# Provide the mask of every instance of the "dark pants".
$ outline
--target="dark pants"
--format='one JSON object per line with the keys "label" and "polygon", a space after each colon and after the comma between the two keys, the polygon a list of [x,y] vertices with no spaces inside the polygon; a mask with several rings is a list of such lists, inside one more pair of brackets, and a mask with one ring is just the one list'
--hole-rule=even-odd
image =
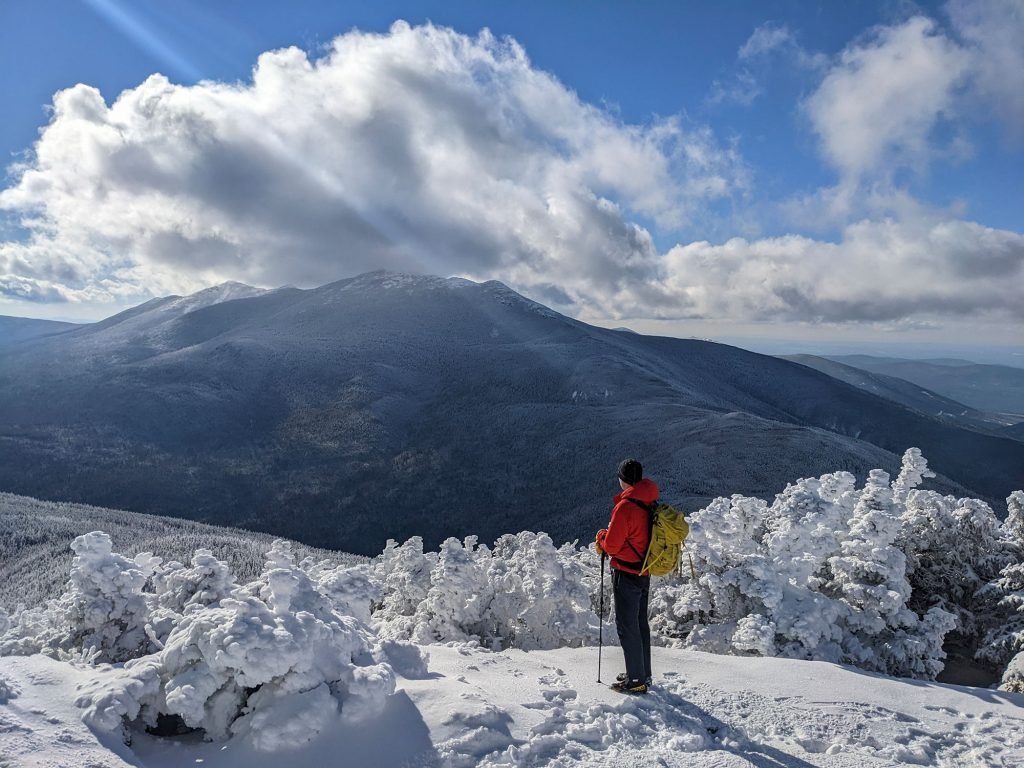
{"label": "dark pants", "polygon": [[612,569],[612,579],[617,632],[625,658],[626,676],[630,681],[645,680],[651,676],[650,630],[648,620],[648,608],[650,577],[636,575]]}

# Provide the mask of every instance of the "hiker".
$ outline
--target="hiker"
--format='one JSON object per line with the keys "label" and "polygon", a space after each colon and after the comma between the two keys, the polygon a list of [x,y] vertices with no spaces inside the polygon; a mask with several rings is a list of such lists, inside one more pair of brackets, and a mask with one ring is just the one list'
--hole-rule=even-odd
{"label": "hiker", "polygon": [[643,478],[643,466],[634,459],[626,459],[619,465],[618,476],[621,492],[614,497],[614,505],[608,527],[599,531],[595,538],[597,553],[603,557],[606,553],[611,559],[613,593],[617,632],[624,655],[626,670],[611,687],[623,693],[642,694],[647,692],[652,678],[648,609],[650,574],[642,569],[649,543],[651,518],[649,511],[642,506],[652,507],[658,498],[658,488],[652,480]]}

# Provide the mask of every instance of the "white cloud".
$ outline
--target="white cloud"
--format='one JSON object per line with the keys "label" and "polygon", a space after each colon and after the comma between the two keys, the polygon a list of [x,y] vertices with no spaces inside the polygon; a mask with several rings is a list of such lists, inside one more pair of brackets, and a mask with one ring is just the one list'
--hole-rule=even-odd
{"label": "white cloud", "polygon": [[1000,116],[1010,135],[1017,139],[1024,138],[1024,5],[1018,0],[986,0],[980,3],[968,0],[953,0],[948,6],[954,29],[963,40],[971,56],[970,68],[973,90],[977,97],[972,107],[993,110]]}
{"label": "white cloud", "polygon": [[[693,224],[717,201],[742,198],[750,189],[743,159],[709,131],[673,118],[638,127],[580,99],[550,75],[535,69],[515,42],[399,23],[385,36],[354,32],[337,38],[324,58],[312,61],[296,48],[261,55],[250,84],[205,83],[183,88],[155,75],[108,105],[95,89],[81,84],[55,95],[53,117],[12,187],[0,192],[0,203],[30,234],[24,241],[0,242],[0,305],[6,300],[123,304],[153,295],[188,292],[228,278],[265,286],[316,285],[369,269],[390,268],[503,280],[541,300],[583,315],[904,324],[954,317],[1023,319],[1019,295],[1024,236],[935,214],[884,181],[888,167],[922,162],[935,121],[954,113],[956,85],[972,71],[968,56],[924,19],[914,19],[855,43],[841,56],[808,103],[827,153],[844,175],[838,187],[808,197],[805,205],[844,223],[865,207],[874,217],[845,227],[838,243],[798,236],[680,245],[662,254],[638,220],[654,222],[663,233]],[[748,58],[792,46],[792,34],[776,32],[749,46]]]}
{"label": "white cloud", "polygon": [[875,35],[844,50],[805,105],[812,124],[820,139],[824,156],[845,180],[856,182],[866,177],[885,177],[902,168],[923,168],[929,159],[934,127],[944,118],[954,117],[956,109],[956,89],[963,83],[971,58],[962,48],[939,31],[934,21],[918,15],[899,25],[877,29]]}
{"label": "white cloud", "polygon": [[748,106],[765,93],[763,70],[774,59],[780,59],[803,70],[816,71],[825,66],[829,60],[822,54],[810,51],[801,45],[796,36],[787,26],[769,22],[758,26],[737,52],[738,69],[732,78],[714,81],[708,99],[709,104],[733,103],[742,106]]}
{"label": "white cloud", "polygon": [[757,27],[738,52],[738,59],[743,60],[753,58],[775,51],[783,47],[791,47],[796,45],[795,37],[787,26],[767,23]]}
{"label": "white cloud", "polygon": [[52,119],[14,185],[0,193],[0,207],[19,217],[30,238],[0,244],[0,290],[34,280],[72,301],[191,290],[218,280],[236,279],[263,285],[317,284],[378,267],[516,279],[522,287],[557,281],[572,293],[613,294],[635,276],[652,274],[659,258],[646,231],[630,221],[638,215],[667,230],[686,226],[711,201],[743,191],[747,173],[740,158],[706,130],[688,129],[679,118],[632,126],[581,100],[552,76],[534,68],[515,41],[463,36],[447,29],[397,23],[387,35],[352,32],[335,39],[326,57],[313,61],[295,47],[261,55],[249,85],[206,82],[183,88],[156,74],[107,105],[95,88],[80,84],[55,95]]}
{"label": "white cloud", "polygon": [[[855,187],[863,181],[890,183],[895,172],[908,169],[921,174],[935,158],[958,163],[974,154],[965,126],[997,118],[1014,138],[1024,138],[1024,7],[1019,0],[951,0],[946,9],[952,25],[946,30],[930,17],[916,16],[894,25],[878,27],[842,51],[804,104],[826,160],[840,173],[840,184]],[[748,45],[754,53],[787,44],[791,36],[783,27],[751,38]],[[941,126],[951,129],[952,139],[936,130]]]}
{"label": "white cloud", "polygon": [[671,317],[673,302],[682,317],[746,320],[886,323],[908,319],[921,323],[936,318],[1005,318],[1017,323],[1024,319],[1024,305],[1020,300],[1020,287],[1024,282],[1024,235],[952,219],[919,219],[913,222],[891,220],[859,222],[848,226],[836,244],[795,235],[751,241],[737,238],[720,245],[698,242],[674,247],[665,257],[665,278],[660,285],[664,292],[662,317]]}

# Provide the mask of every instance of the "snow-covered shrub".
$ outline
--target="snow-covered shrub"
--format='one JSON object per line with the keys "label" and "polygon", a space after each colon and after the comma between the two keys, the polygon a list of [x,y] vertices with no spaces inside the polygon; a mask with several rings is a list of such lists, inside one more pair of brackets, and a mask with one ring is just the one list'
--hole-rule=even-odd
{"label": "snow-covered shrub", "polygon": [[892,483],[893,499],[894,504],[898,506],[904,504],[910,491],[918,488],[925,478],[932,478],[937,475],[928,468],[927,461],[918,448],[909,448],[902,457],[900,473]]}
{"label": "snow-covered shrub", "polygon": [[669,578],[655,584],[651,601],[653,608],[652,631],[671,640],[686,638],[686,643],[716,652],[728,652],[729,627],[735,628],[735,622],[749,615],[770,612],[764,603],[776,601],[779,593],[774,575],[764,569],[765,561],[759,542],[765,531],[765,501],[734,494],[731,498],[716,498],[708,507],[693,514],[689,519],[690,533],[686,543],[688,554],[692,555],[698,580]]}
{"label": "snow-covered shrub", "polygon": [[942,669],[944,637],[956,623],[951,614],[932,606],[922,618],[907,606],[911,595],[906,556],[894,544],[902,529],[899,509],[928,471],[920,452],[908,452],[894,491],[884,470],[872,471],[864,488],[857,490],[854,477],[844,472],[799,481],[785,488],[770,507],[759,500],[742,497],[720,498],[690,516],[691,534],[686,547],[695,560],[697,576],[658,581],[652,595],[652,629],[666,642],[722,653],[752,653],[843,662],[892,674],[933,677]]}
{"label": "snow-covered shrub", "polygon": [[1024,491],[1018,490],[1011,493],[1007,500],[1008,514],[1002,526],[1003,537],[1019,548],[1024,549]]}
{"label": "snow-covered shrub", "polygon": [[158,564],[154,569],[153,588],[159,606],[183,615],[191,606],[206,606],[215,604],[228,595],[238,586],[227,564],[216,558],[210,550],[201,548],[196,550],[188,567],[174,561],[162,567]]}
{"label": "snow-covered shrub", "polygon": [[431,587],[431,574],[438,557],[437,553],[424,553],[422,537],[414,537],[400,545],[389,539],[383,553],[370,566],[370,577],[373,583],[379,585],[383,593],[380,604],[374,612],[373,619],[382,637],[393,639],[408,639],[413,636],[415,625],[414,617],[418,607],[425,599]]}
{"label": "snow-covered shrub", "polygon": [[590,593],[584,582],[584,575],[590,570],[570,543],[557,550],[548,534],[523,532],[517,535],[504,535],[495,543],[485,575],[490,601],[485,609],[482,623],[485,639],[493,645],[504,647],[510,646],[530,650],[582,645],[593,639],[596,631],[596,617],[592,609]]}
{"label": "snow-covered shrub", "polygon": [[412,639],[418,643],[480,641],[482,632],[484,613],[493,596],[492,592],[486,588],[486,566],[490,558],[485,546],[478,553],[476,537],[469,537],[463,542],[451,537],[441,544],[438,559],[431,573],[431,586],[425,598],[416,609]]}
{"label": "snow-covered shrub", "polygon": [[[545,533],[522,532],[501,537],[492,550],[471,537],[462,542],[453,538],[443,542],[438,553],[423,554],[421,539],[415,538],[400,546],[390,541],[379,562],[371,566],[371,574],[383,579],[384,599],[372,618],[382,638],[411,639],[418,643],[475,642],[491,648],[517,647],[535,649],[584,644],[596,637],[597,624],[592,593],[597,588],[596,558],[568,544],[558,549]],[[423,596],[413,605],[408,599],[409,591]],[[428,588],[423,590],[426,565],[430,564]]]}
{"label": "snow-covered shrub", "polygon": [[227,596],[238,586],[227,564],[216,558],[210,550],[201,548],[195,551],[189,567],[175,561],[164,564],[157,558],[151,558],[149,564],[151,593],[147,595],[149,606],[148,620],[145,629],[153,645],[157,648],[162,648],[169,634],[185,613],[210,605],[214,605]]}
{"label": "snow-covered shrub", "polygon": [[1014,657],[1024,651],[1024,562],[1016,562],[1004,568],[998,578],[979,591],[979,598],[992,607],[989,624],[976,655],[979,659],[1000,667]]}
{"label": "snow-covered shrub", "polygon": [[824,593],[841,599],[852,609],[847,620],[849,624],[870,633],[878,633],[888,625],[900,621],[902,613],[909,612],[905,605],[912,589],[906,578],[906,560],[904,554],[893,545],[900,530],[900,523],[893,504],[888,473],[877,469],[871,471],[849,522],[849,530],[840,545],[840,553],[828,559],[829,578],[821,585]]}
{"label": "snow-covered shrub", "polygon": [[344,615],[352,616],[367,625],[370,621],[372,608],[383,599],[383,588],[372,580],[369,565],[363,564],[352,566],[334,566],[328,563],[322,562],[306,568],[318,591],[329,599],[336,610]]}
{"label": "snow-covered shrub", "polygon": [[[79,701],[93,727],[112,731],[125,719],[140,718],[151,725],[159,715],[177,715],[188,726],[202,730],[211,740],[241,735],[257,750],[275,750],[297,746],[311,739],[339,718],[354,722],[377,715],[394,689],[394,675],[389,664],[378,662],[380,653],[370,629],[355,618],[338,611],[329,594],[321,591],[301,565],[296,565],[288,542],[276,541],[268,554],[264,571],[254,583],[234,587],[215,603],[203,604],[203,600],[185,600],[184,610],[159,652],[130,662],[93,689],[81,691]],[[202,555],[194,566],[217,578],[185,581],[192,584],[230,584],[230,580]],[[337,586],[326,570],[319,571],[325,582]],[[180,584],[184,581],[174,578],[163,583]]]}
{"label": "snow-covered shrub", "polygon": [[126,723],[140,718],[149,725],[155,725],[159,698],[161,665],[158,656],[152,655],[128,661],[121,667],[107,667],[98,669],[78,690],[74,704],[83,709],[82,717],[87,724],[99,731],[114,732],[123,729]]}
{"label": "snow-covered shrub", "polygon": [[1016,693],[1024,693],[1024,652],[1020,652],[1009,663],[1002,677],[999,690]]}
{"label": "snow-covered shrub", "polygon": [[80,655],[82,651],[90,651],[97,661],[112,662],[123,661],[143,655],[155,649],[146,631],[149,608],[143,589],[149,577],[153,559],[149,553],[142,553],[133,560],[113,552],[110,536],[98,531],[77,537],[71,545],[75,554],[66,590],[60,598],[50,601],[45,607],[18,611],[10,625],[0,638],[0,656],[40,652],[55,656]]}

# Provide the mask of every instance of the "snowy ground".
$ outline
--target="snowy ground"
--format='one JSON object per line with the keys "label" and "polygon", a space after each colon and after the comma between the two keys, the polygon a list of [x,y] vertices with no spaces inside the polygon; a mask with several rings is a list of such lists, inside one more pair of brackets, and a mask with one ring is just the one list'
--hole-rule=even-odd
{"label": "snowy ground", "polygon": [[[260,753],[241,740],[212,745],[187,736],[164,740],[136,731],[130,747],[111,737],[94,735],[81,721],[75,692],[105,674],[102,668],[76,667],[39,656],[0,658],[0,767],[45,766],[104,768],[116,766],[234,768],[325,766],[652,766],[700,768],[831,766],[837,768],[910,764],[946,766],[1024,766],[1024,695],[882,677],[824,663],[709,655],[697,652],[654,648],[656,691],[645,697],[623,697],[596,683],[596,648],[494,653],[465,647],[431,647],[428,677],[399,677],[399,689],[381,718],[360,726],[341,724],[296,752]],[[622,667],[617,647],[605,650],[603,677],[609,682]],[[391,659],[401,674],[401,659]]]}

